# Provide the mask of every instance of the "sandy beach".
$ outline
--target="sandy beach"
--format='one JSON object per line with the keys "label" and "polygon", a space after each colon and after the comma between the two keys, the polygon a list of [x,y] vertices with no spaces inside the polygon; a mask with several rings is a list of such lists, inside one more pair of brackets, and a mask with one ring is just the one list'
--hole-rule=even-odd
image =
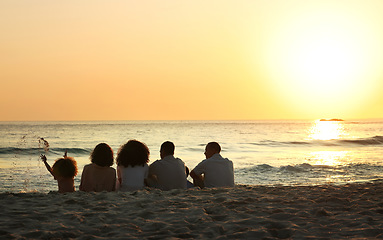
{"label": "sandy beach", "polygon": [[272,187],[239,185],[234,188],[174,190],[165,192],[155,189],[146,189],[134,192],[91,193],[79,192],[64,194],[53,192],[47,194],[39,193],[2,193],[0,199],[1,208],[0,213],[0,239],[70,239],[161,239],[165,238],[186,239],[190,238],[205,239],[334,239],[356,238],[361,239],[383,238],[383,182],[336,186],[331,185],[290,187],[282,186]]}

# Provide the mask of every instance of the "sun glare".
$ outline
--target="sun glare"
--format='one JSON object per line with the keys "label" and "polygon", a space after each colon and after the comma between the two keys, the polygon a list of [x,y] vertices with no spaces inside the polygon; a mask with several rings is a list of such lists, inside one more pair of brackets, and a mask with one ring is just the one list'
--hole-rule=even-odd
{"label": "sun glare", "polygon": [[309,131],[309,139],[316,140],[326,140],[339,139],[347,134],[344,128],[343,122],[337,121],[321,121],[317,120],[313,125]]}
{"label": "sun glare", "polygon": [[379,48],[375,36],[368,23],[363,19],[341,9],[333,10],[320,9],[309,14],[296,14],[296,16],[289,16],[274,32],[274,36],[270,43],[270,48],[266,51],[268,67],[274,89],[279,90],[280,96],[292,104],[310,111],[314,109],[323,113],[333,113],[335,109],[344,111],[367,99],[371,91],[378,85],[377,80],[372,77],[378,70],[376,52]]}
{"label": "sun glare", "polygon": [[321,33],[317,35],[315,34],[308,36],[304,36],[297,42],[293,48],[295,52],[288,53],[289,62],[286,66],[290,76],[295,80],[297,85],[301,86],[303,90],[315,94],[319,97],[325,92],[328,98],[333,95],[343,94],[345,89],[349,88],[352,89],[356,83],[357,77],[364,68],[364,63],[359,59],[363,59],[362,54],[358,53],[353,46],[354,44],[345,44],[347,39],[343,36],[331,35],[331,36]]}

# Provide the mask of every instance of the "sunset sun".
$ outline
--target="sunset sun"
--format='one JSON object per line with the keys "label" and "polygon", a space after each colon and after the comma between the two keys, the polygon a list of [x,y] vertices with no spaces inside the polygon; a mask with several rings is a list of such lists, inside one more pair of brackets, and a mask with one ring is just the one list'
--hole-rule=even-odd
{"label": "sunset sun", "polygon": [[294,106],[310,111],[315,110],[334,115],[338,109],[346,110],[368,99],[368,95],[377,87],[378,79],[373,76],[378,71],[376,51],[377,44],[373,32],[362,19],[343,11],[333,12],[323,9],[309,14],[300,15],[293,17],[281,25],[279,29],[275,31],[275,37],[270,43],[270,48],[267,54],[269,68],[273,79],[272,83],[284,98]]}

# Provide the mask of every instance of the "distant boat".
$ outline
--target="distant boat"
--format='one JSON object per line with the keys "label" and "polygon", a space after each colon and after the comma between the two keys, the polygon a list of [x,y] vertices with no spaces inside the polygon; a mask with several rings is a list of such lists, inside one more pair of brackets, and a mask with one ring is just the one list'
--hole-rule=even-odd
{"label": "distant boat", "polygon": [[342,119],[320,119],[320,121],[345,121]]}

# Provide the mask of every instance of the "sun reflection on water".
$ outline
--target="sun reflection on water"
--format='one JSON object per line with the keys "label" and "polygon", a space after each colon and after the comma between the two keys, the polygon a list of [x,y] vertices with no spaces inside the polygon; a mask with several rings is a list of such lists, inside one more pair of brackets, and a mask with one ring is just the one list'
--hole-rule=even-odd
{"label": "sun reflection on water", "polygon": [[345,129],[343,122],[337,121],[318,121],[320,120],[316,121],[315,122],[309,131],[309,139],[316,140],[328,140],[339,139],[346,135],[347,135]]}
{"label": "sun reflection on water", "polygon": [[344,162],[346,161],[348,153],[348,151],[319,151],[315,152],[311,152],[311,156],[310,157],[312,161],[313,159],[312,165],[332,166],[344,165],[348,163]]}
{"label": "sun reflection on water", "polygon": [[[347,131],[342,121],[321,121],[317,120],[319,121],[315,121],[311,128],[309,130],[308,137],[310,140],[314,140],[327,141],[341,139],[348,135]],[[310,160],[313,160],[312,165],[332,166],[345,165],[347,164],[347,157],[350,151],[333,151],[326,150],[324,151],[319,151],[311,152]]]}

